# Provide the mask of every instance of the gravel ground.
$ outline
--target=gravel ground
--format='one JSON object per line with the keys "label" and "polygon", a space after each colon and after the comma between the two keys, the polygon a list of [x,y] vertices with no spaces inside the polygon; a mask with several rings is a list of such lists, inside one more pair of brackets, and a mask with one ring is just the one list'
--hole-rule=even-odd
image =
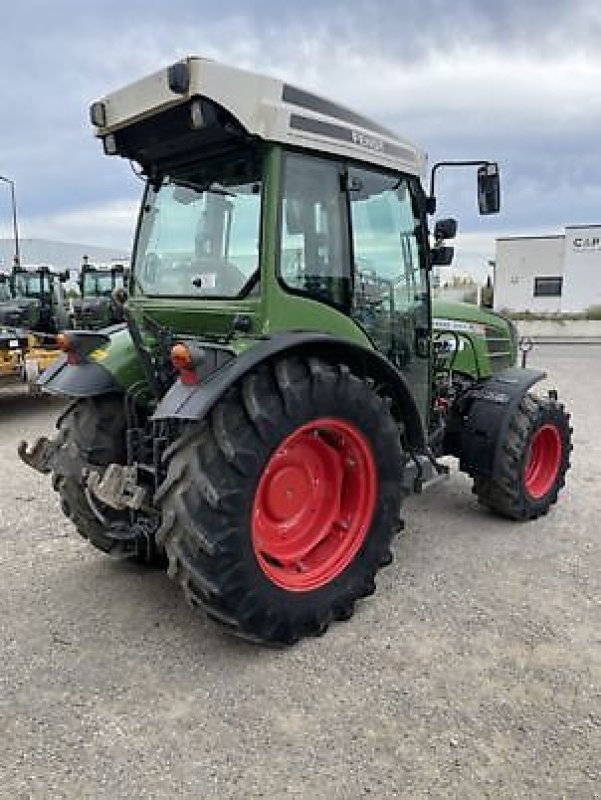
{"label": "gravel ground", "polygon": [[312,798],[563,798],[601,798],[601,592],[600,587],[601,429],[601,347],[539,347],[531,362],[547,366],[574,416],[574,464],[565,494],[548,517],[528,525],[499,521],[477,507],[467,479],[459,475],[406,504],[407,531],[395,544],[395,562],[380,574],[376,596],[363,603],[350,623],[334,625],[326,636],[286,650],[272,650],[230,640],[186,606],[177,588],[163,574],[102,556],[79,539],[62,515],[48,481],[20,464],[15,451],[18,440],[48,432],[61,407],[55,400],[0,395],[0,725],[0,797],[5,798]]}

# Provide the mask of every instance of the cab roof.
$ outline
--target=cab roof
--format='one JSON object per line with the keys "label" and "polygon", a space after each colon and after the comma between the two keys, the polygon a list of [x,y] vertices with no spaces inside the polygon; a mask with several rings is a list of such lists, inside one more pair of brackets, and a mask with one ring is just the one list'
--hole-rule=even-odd
{"label": "cab roof", "polygon": [[[138,161],[146,167],[157,156],[148,142],[159,133],[163,141],[173,136],[183,143],[181,111],[186,110],[187,146],[191,146],[190,131],[198,133],[195,140],[199,147],[210,128],[213,132],[208,141],[215,141],[215,126],[220,125],[229,135],[235,129],[248,136],[370,163],[405,173],[423,176],[426,164],[426,154],[410,142],[352,110],[275,78],[228,66],[201,57],[191,56],[106,96],[90,106],[90,114],[98,137],[103,138],[106,153],[123,155]],[[164,124],[169,119],[177,120],[177,125]],[[135,129],[137,135],[127,135]]]}

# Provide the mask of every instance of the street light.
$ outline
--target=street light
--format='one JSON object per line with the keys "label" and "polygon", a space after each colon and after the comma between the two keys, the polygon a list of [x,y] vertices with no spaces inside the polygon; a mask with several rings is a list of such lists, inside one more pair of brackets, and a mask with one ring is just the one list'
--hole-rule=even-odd
{"label": "street light", "polygon": [[17,211],[15,195],[15,185],[14,181],[4,176],[0,176],[0,181],[10,184],[12,205],[13,228],[15,247],[14,263],[16,267],[20,265],[20,258],[19,241],[17,217]]}

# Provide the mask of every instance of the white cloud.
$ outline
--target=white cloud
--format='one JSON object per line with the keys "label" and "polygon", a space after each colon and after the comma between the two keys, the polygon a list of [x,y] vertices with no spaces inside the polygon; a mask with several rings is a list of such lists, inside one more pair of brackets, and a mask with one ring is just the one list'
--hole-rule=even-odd
{"label": "white cloud", "polygon": [[[391,18],[387,47],[379,37],[369,4],[354,4],[340,20],[327,19],[319,26],[312,14],[260,19],[243,3],[239,14],[203,15],[202,24],[190,24],[190,17],[174,15],[161,26],[151,11],[131,25],[111,26],[110,47],[100,28],[53,44],[54,68],[33,57],[13,113],[9,103],[6,114],[16,124],[3,127],[0,170],[16,176],[23,201],[20,205],[22,234],[129,247],[135,222],[137,188],[113,160],[103,158],[93,142],[86,121],[88,104],[99,96],[192,52],[273,74],[354,107],[425,145],[434,161],[449,156],[500,158],[504,165],[503,200],[509,232],[594,219],[601,207],[601,166],[598,161],[598,132],[601,128],[601,51],[572,44],[562,27],[546,39],[544,29],[552,26],[550,19],[540,20],[541,36],[550,49],[528,48],[527,33],[521,41],[501,38],[512,33],[500,28],[496,40],[472,33],[469,16],[455,8],[427,33],[397,10]],[[457,184],[446,177],[440,186],[448,194],[440,205],[459,215],[464,231],[457,244],[457,263],[473,263],[493,257],[495,232],[490,227],[507,225],[503,219],[482,223],[475,221],[473,183]],[[35,208],[65,206],[67,211],[31,212],[35,196]],[[41,84],[45,87],[44,95],[35,94]],[[36,96],[36,104],[21,99]],[[39,36],[42,49],[47,37]]]}
{"label": "white cloud", "polygon": [[[34,217],[23,217],[20,222],[20,234],[22,238],[42,238],[68,242],[104,246],[130,252],[137,218],[138,200],[117,200],[95,205],[89,205],[72,210]],[[0,237],[12,237],[12,229],[6,226],[0,227]]]}

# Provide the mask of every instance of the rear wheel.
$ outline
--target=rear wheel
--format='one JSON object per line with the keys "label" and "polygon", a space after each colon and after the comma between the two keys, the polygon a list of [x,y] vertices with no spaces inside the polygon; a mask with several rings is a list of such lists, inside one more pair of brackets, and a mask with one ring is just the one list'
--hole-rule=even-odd
{"label": "rear wheel", "polygon": [[[125,464],[125,423],[122,398],[114,394],[77,400],[67,411],[59,421],[59,433],[64,442],[56,458],[52,478],[53,487],[60,495],[61,507],[66,516],[72,521],[80,535],[103,552],[110,553],[115,546],[115,539],[107,535],[107,526],[99,521],[87,500],[82,477],[82,470],[88,467],[101,472],[111,463]],[[127,523],[128,517],[126,512],[119,512],[103,507],[101,512],[108,524],[123,522]]]}
{"label": "rear wheel", "polygon": [[238,635],[269,642],[292,643],[303,637],[323,633],[333,619],[349,619],[357,599],[373,593],[375,572],[391,560],[390,541],[400,526],[399,517],[402,492],[402,458],[398,429],[384,401],[344,366],[334,367],[321,362],[290,358],[254,371],[217,404],[207,420],[172,446],[167,477],[155,500],[162,512],[162,525],[156,538],[169,557],[169,574],[180,582],[190,602],[204,607],[210,616]]}
{"label": "rear wheel", "polygon": [[548,512],[550,506],[556,502],[559,493],[565,482],[565,477],[570,465],[569,460],[572,447],[569,417],[562,405],[552,398],[540,398],[528,392],[522,400],[511,419],[507,441],[503,444],[498,476],[495,480],[475,475],[473,491],[477,495],[479,502],[499,514],[517,520],[534,519]]}

